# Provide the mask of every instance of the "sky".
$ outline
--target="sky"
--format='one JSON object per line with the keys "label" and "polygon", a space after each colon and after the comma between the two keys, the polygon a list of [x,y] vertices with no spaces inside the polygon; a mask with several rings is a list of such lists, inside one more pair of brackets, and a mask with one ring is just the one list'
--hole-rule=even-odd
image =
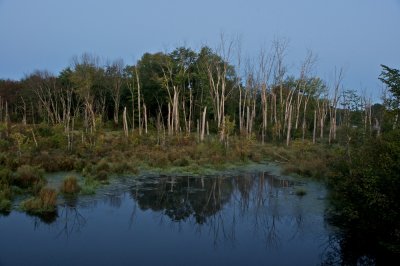
{"label": "sky", "polygon": [[360,90],[373,98],[379,98],[382,90],[382,85],[378,78],[381,71],[380,63],[400,69],[400,0],[188,0],[31,0],[0,0],[0,79],[20,79],[36,70],[48,70],[56,74],[71,64],[72,58],[86,52],[100,56],[104,60],[122,58],[128,64],[133,64],[146,52],[170,51],[179,46],[188,46],[196,50],[205,44],[213,48],[218,46],[222,32],[228,38],[240,37],[243,57],[256,57],[261,49],[269,50],[273,40],[284,39],[288,41],[285,62],[290,73],[298,74],[301,61],[309,50],[319,57],[314,72],[329,84],[333,82],[335,68],[344,70],[343,88]]}

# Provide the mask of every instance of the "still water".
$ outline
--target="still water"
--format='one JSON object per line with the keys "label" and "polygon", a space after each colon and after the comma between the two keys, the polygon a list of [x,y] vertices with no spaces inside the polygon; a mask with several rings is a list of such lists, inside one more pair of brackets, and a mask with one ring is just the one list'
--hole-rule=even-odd
{"label": "still water", "polygon": [[[309,180],[305,181],[274,176],[263,172],[259,173],[212,177],[156,177],[120,178],[109,185],[99,190],[95,196],[80,197],[76,199],[60,199],[57,216],[48,217],[33,217],[15,210],[7,216],[0,216],[0,265],[317,265],[321,264],[332,251],[331,237],[333,230],[324,222],[325,199],[326,191],[323,185]],[[300,190],[307,193],[303,196],[298,195]]]}

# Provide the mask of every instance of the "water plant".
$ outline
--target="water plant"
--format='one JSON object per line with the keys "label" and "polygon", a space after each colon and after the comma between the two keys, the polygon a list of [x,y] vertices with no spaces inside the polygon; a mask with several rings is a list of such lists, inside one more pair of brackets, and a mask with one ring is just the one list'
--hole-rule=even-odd
{"label": "water plant", "polygon": [[96,193],[96,190],[100,185],[99,181],[98,181],[93,178],[89,177],[85,177],[85,179],[82,187],[81,188],[80,193],[84,195],[92,195]]}
{"label": "water plant", "polygon": [[81,188],[80,189],[77,178],[74,176],[67,176],[63,181],[62,185],[60,189],[61,192],[67,194],[75,194],[79,192]]}
{"label": "water plant", "polygon": [[40,188],[46,183],[43,175],[44,173],[42,169],[28,165],[23,165],[19,167],[18,166],[14,179],[15,184],[20,187],[26,189],[31,188],[35,190]]}
{"label": "water plant", "polygon": [[26,200],[21,203],[21,208],[25,211],[29,212],[30,213],[37,214],[49,212],[55,212],[57,208],[57,191],[54,189],[46,187],[45,187],[40,190],[40,191],[37,196],[31,198]]}

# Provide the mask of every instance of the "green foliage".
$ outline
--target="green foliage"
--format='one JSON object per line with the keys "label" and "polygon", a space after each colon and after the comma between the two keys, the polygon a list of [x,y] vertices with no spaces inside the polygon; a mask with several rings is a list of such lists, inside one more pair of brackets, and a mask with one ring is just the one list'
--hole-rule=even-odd
{"label": "green foliage", "polygon": [[[6,212],[11,211],[12,204],[11,200],[12,200],[13,193],[11,188],[8,182],[10,174],[8,172],[6,173],[5,169],[0,171],[0,212]],[[4,176],[7,175],[6,177]]]}
{"label": "green foliage", "polygon": [[97,189],[100,185],[99,181],[96,180],[92,178],[85,178],[84,183],[81,189],[80,193],[83,195],[91,195],[95,194]]}
{"label": "green foliage", "polygon": [[332,215],[333,219],[347,228],[356,228],[358,230],[369,234],[380,242],[385,243],[400,243],[400,140],[400,131],[396,130],[386,134],[379,138],[372,138],[357,146],[353,147],[339,160],[335,163],[330,182],[332,189],[332,196],[334,211]]}
{"label": "green foliage", "polygon": [[324,178],[330,170],[330,164],[337,154],[341,149],[341,147],[315,145],[308,141],[302,141],[293,141],[291,147],[282,147],[276,148],[271,151],[274,160],[284,163],[283,168],[283,172],[287,174],[294,173],[305,177]]}
{"label": "green foliage", "polygon": [[10,169],[4,167],[5,168],[1,167],[3,168],[0,168],[0,184],[11,184],[12,182],[13,177],[12,172]]}
{"label": "green foliage", "polygon": [[0,213],[4,212],[6,213],[11,211],[12,206],[12,202],[9,200],[8,199],[0,198]]}
{"label": "green foliage", "polygon": [[380,80],[387,85],[390,91],[393,96],[393,99],[390,99],[390,105],[394,108],[398,109],[399,108],[400,100],[400,71],[397,69],[391,68],[385,65],[381,65],[382,69],[383,69],[380,75]]}

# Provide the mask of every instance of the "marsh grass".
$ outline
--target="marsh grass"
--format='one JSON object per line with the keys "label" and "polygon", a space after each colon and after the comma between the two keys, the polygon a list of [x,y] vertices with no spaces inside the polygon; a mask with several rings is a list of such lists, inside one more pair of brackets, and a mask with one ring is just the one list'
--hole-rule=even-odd
{"label": "marsh grass", "polygon": [[317,178],[324,178],[329,173],[330,169],[329,165],[339,152],[335,147],[328,147],[321,145],[315,145],[308,141],[294,141],[290,147],[279,146],[274,148],[271,153],[275,161],[280,162],[283,166],[283,174],[297,174],[301,176]]}
{"label": "marsh grass", "polygon": [[6,183],[0,180],[0,212],[7,212],[11,210],[12,204],[12,197],[13,195],[12,190],[8,183]]}
{"label": "marsh grass", "polygon": [[11,200],[2,198],[0,198],[0,213],[5,213],[10,212],[12,208],[12,204]]}
{"label": "marsh grass", "polygon": [[[37,135],[38,142],[43,142],[36,150],[23,149],[20,157],[13,156],[10,152],[0,153],[0,161],[4,161],[9,168],[17,171],[11,175],[12,183],[23,189],[23,193],[32,193],[37,194],[46,183],[43,177],[43,169],[47,172],[64,170],[65,171],[74,170],[80,172],[84,178],[84,182],[81,186],[80,194],[93,194],[99,185],[107,182],[111,176],[126,175],[135,175],[143,170],[154,171],[162,173],[174,173],[192,175],[208,174],[223,171],[242,164],[261,163],[272,160],[281,164],[287,174],[295,173],[302,176],[323,177],[328,170],[329,166],[330,151],[320,144],[315,145],[308,141],[293,141],[289,147],[277,144],[261,144],[254,138],[249,139],[242,136],[231,136],[228,143],[221,143],[217,135],[208,135],[202,143],[195,134],[187,135],[167,136],[161,141],[154,132],[140,136],[136,133],[126,138],[120,132],[103,129],[93,135],[83,137],[83,143],[78,133],[72,150],[67,150],[59,135],[63,133],[62,129],[40,125]],[[77,184],[72,184],[73,180],[64,181],[60,193],[77,193]],[[0,178],[6,175],[5,179],[9,179],[9,173],[0,171]],[[10,143],[10,150],[16,150]]]}
{"label": "marsh grass", "polygon": [[60,189],[61,192],[67,194],[75,194],[79,192],[81,188],[80,189],[77,178],[74,176],[67,176],[63,181],[62,185]]}
{"label": "marsh grass", "polygon": [[31,198],[22,202],[21,204],[21,208],[25,211],[29,212],[30,213],[38,213],[55,212],[57,207],[57,191],[51,188],[46,187],[41,189],[37,196]]}
{"label": "marsh grass", "polygon": [[41,168],[35,167],[28,165],[23,165],[19,167],[18,166],[14,179],[14,183],[18,186],[24,189],[30,189],[34,191],[35,192],[39,191],[46,183],[46,182],[44,178],[44,172]]}
{"label": "marsh grass", "polygon": [[100,185],[100,182],[94,179],[89,177],[90,178],[85,178],[83,185],[81,188],[80,193],[83,195],[93,195],[95,194],[97,189]]}

